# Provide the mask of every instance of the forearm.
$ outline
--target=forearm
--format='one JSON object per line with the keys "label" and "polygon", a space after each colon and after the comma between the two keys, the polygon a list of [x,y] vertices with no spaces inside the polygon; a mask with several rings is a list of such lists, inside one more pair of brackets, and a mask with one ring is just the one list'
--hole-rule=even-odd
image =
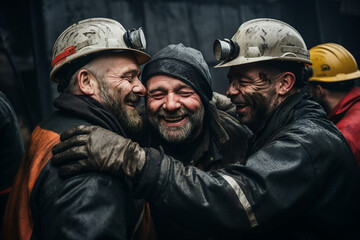
{"label": "forearm", "polygon": [[[302,210],[314,193],[314,178],[312,166],[308,160],[303,157],[303,151],[291,151],[291,156],[278,153],[269,154],[275,150],[271,149],[262,151],[248,159],[247,166],[232,164],[223,169],[207,173],[190,166],[185,167],[182,163],[167,156],[159,154],[156,150],[147,151],[146,163],[142,171],[134,180],[134,191],[136,196],[145,198],[165,214],[181,224],[200,230],[212,231],[216,233],[226,232],[230,234],[250,234],[259,227],[266,228],[274,224],[273,220],[285,212],[292,212],[295,218],[296,213],[301,214]],[[284,163],[284,159],[289,159],[289,162]]]}
{"label": "forearm", "polygon": [[[253,222],[250,222],[248,212],[239,201],[239,197],[231,186],[222,175],[222,171],[207,173],[200,170],[194,167],[186,167],[179,161],[173,159],[154,150],[147,150],[147,161],[142,172],[134,181],[134,188],[135,196],[141,198],[145,198],[150,202],[158,207],[166,215],[171,216],[173,220],[177,221],[183,225],[194,226],[200,230],[219,232],[226,231],[233,233],[242,230],[248,230],[255,226],[254,215],[250,216]],[[244,182],[248,181],[244,178]]]}

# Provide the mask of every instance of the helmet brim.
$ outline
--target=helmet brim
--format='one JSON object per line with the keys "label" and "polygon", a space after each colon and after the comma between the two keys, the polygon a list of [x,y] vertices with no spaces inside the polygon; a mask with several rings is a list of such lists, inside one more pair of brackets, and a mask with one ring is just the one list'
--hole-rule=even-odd
{"label": "helmet brim", "polygon": [[301,58],[293,57],[269,57],[264,56],[260,57],[252,58],[239,57],[227,62],[219,63],[218,65],[214,66],[214,68],[218,68],[236,66],[243,65],[247,64],[260,62],[273,60],[288,61],[292,61],[301,63],[312,64],[312,61]]}
{"label": "helmet brim", "polygon": [[341,73],[334,76],[328,77],[312,77],[308,80],[311,82],[311,81],[324,82],[338,82],[352,80],[359,78],[360,78],[360,70],[357,71],[352,73],[346,74]]}
{"label": "helmet brim", "polygon": [[80,58],[89,56],[96,53],[107,52],[127,52],[134,53],[136,59],[138,64],[140,65],[144,64],[150,60],[150,55],[142,51],[134,49],[124,48],[105,48],[101,49],[97,48],[92,49],[94,50],[90,50],[84,51],[83,55],[80,53],[76,55],[71,55],[67,57],[63,60],[58,63],[63,63],[57,66],[54,66],[50,74],[50,79],[55,82],[59,84],[60,80],[57,75],[57,73],[61,72],[60,70],[66,67],[66,65],[71,64],[71,62]]}

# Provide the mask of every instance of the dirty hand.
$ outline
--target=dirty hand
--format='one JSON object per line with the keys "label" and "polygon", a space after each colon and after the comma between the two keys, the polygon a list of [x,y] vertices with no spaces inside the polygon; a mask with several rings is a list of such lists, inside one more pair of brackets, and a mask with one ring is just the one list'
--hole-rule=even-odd
{"label": "dirty hand", "polygon": [[236,117],[237,115],[236,111],[236,107],[227,96],[221,94],[216,92],[213,92],[213,96],[210,102],[219,110],[221,110],[228,113],[229,114]]}
{"label": "dirty hand", "polygon": [[146,156],[145,150],[136,143],[117,134],[103,128],[95,126],[86,126],[82,125],[69,130],[61,134],[60,138],[61,142],[53,147],[53,165],[60,167],[59,172],[61,176],[71,176],[82,173],[89,172],[98,171],[111,174],[117,176],[124,174],[131,177],[141,170],[144,165]]}

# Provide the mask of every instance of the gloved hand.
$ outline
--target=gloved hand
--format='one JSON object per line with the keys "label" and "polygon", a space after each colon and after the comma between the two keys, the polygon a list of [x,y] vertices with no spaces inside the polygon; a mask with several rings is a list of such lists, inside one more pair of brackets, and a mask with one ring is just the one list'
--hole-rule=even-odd
{"label": "gloved hand", "polygon": [[61,176],[70,176],[87,172],[98,171],[117,176],[124,174],[131,177],[141,170],[144,166],[146,157],[145,150],[136,143],[117,134],[103,128],[95,126],[87,126],[81,125],[62,133],[60,137],[61,142],[53,147],[53,165],[60,167],[59,172]]}
{"label": "gloved hand", "polygon": [[221,110],[235,117],[237,117],[236,107],[227,96],[221,94],[216,92],[213,92],[213,96],[209,103],[211,103],[219,110]]}

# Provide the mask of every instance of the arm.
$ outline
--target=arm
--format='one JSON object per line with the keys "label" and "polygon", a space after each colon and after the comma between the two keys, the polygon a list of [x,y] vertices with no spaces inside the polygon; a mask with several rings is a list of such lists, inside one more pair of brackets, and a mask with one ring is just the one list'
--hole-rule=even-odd
{"label": "arm", "polygon": [[[89,160],[85,153],[91,152],[87,155],[92,155],[92,146],[95,142],[86,141],[84,154],[84,158],[79,165],[90,165],[93,170],[98,163],[90,163],[94,161],[101,161],[106,159],[106,171],[102,164],[102,170],[110,173],[122,172],[129,176],[135,176],[131,178],[134,186],[134,192],[137,197],[143,197],[155,205],[165,213],[182,224],[195,227],[199,230],[210,230],[216,233],[225,232],[233,234],[240,233],[250,235],[253,229],[264,229],[271,228],[273,224],[280,224],[286,220],[297,217],[309,202],[315,191],[315,176],[310,158],[305,148],[289,134],[285,137],[278,138],[257,152],[248,159],[246,165],[234,164],[228,166],[223,169],[206,173],[194,167],[185,167],[179,162],[153,149],[145,149],[146,158],[139,161],[142,165],[134,174],[130,175],[123,171],[121,165],[126,163],[129,159],[122,153],[128,151],[123,149],[120,154],[116,154],[112,151],[104,156],[98,155],[97,159]],[[113,136],[113,138],[96,143],[100,149],[102,144],[109,146],[128,146],[128,139]],[[64,170],[77,169],[70,163]],[[139,160],[133,157],[130,161],[134,164]],[[90,132],[89,139],[93,139]],[[103,131],[103,135],[109,135]],[[72,148],[76,152],[78,148]],[[59,157],[55,153],[55,158]]]}
{"label": "arm", "polygon": [[249,158],[246,165],[233,164],[223,169],[207,173],[190,166],[184,167],[181,162],[175,160],[165,155],[160,154],[153,150],[147,151],[147,159],[143,171],[133,181],[135,185],[135,196],[144,197],[166,214],[184,224],[204,230],[211,229],[215,232],[239,232],[245,234],[249,233],[256,228],[267,228],[276,223],[281,223],[284,219],[295,218],[309,201],[315,190],[315,181],[311,164],[305,152],[301,151],[302,147],[296,142],[288,142],[276,141]]}

